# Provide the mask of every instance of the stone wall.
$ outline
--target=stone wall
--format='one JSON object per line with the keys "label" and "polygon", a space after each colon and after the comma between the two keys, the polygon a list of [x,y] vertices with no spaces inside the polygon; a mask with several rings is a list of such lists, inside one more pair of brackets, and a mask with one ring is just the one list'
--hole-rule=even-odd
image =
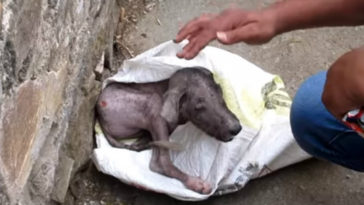
{"label": "stone wall", "polygon": [[93,144],[93,127],[94,115],[93,108],[100,89],[100,82],[95,79],[95,69],[104,54],[112,57],[112,50],[114,29],[119,15],[119,8],[114,0],[0,0],[0,99],[0,205],[13,204],[53,204],[57,202],[63,203],[69,181],[77,170],[89,160]]}

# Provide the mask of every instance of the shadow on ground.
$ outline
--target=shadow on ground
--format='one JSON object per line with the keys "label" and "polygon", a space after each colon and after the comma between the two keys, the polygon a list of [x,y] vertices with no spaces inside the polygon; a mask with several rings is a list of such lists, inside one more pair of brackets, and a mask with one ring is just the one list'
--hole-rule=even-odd
{"label": "shadow on ground", "polygon": [[[257,204],[261,205],[266,204],[294,204],[298,205],[317,204],[328,204],[333,205],[348,204],[361,204],[363,197],[364,185],[356,186],[364,183],[363,177],[351,171],[323,161],[311,159],[301,163],[288,167],[264,177],[260,179],[253,180],[243,189],[235,193],[223,196],[218,196],[212,197],[207,200],[198,202],[187,202],[179,201],[165,195],[147,191],[144,191],[122,183],[117,179],[99,172],[91,162],[85,170],[78,175],[71,186],[71,194],[75,204],[112,205],[110,204],[135,205],[175,205],[184,204],[207,205],[216,205],[220,204],[231,205],[247,204],[251,205]],[[64,203],[69,205],[69,202]]]}

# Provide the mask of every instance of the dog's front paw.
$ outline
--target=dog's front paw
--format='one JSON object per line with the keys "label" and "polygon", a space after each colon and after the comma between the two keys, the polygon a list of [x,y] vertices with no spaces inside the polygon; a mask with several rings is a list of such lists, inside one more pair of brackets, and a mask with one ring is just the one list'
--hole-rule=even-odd
{"label": "dog's front paw", "polygon": [[190,176],[187,180],[185,184],[185,185],[187,188],[202,194],[208,194],[210,193],[212,189],[211,185],[207,182],[197,177],[192,177]]}

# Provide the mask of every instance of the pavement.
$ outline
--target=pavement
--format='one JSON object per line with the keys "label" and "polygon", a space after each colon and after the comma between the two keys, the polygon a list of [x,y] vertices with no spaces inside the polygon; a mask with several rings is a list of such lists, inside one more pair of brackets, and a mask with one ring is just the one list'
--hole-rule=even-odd
{"label": "pavement", "polygon": [[[160,205],[169,204],[180,204],[213,205],[217,204],[234,205],[247,204],[251,205],[278,204],[310,205],[321,204],[329,205],[354,204],[364,204],[364,175],[330,163],[315,159],[311,159],[282,169],[262,178],[250,181],[246,187],[235,193],[223,196],[213,197],[205,201],[192,203],[178,201],[164,195],[143,191],[124,185],[109,176],[96,176],[96,183],[108,182],[113,184],[113,188],[107,197],[116,197],[121,204],[156,204]],[[222,48],[235,53],[250,61],[269,72],[280,75],[284,80],[289,94],[293,97],[297,89],[304,79],[317,72],[326,69],[341,55],[353,48],[358,47],[364,44],[364,27],[347,27],[345,28],[324,28],[295,31],[278,36],[268,43],[260,46],[251,46],[241,43],[229,46],[224,46],[214,41],[211,45]],[[215,13],[233,5],[248,9],[261,8],[270,4],[273,0],[160,0],[153,10],[147,13],[135,25],[131,32],[125,36],[124,41],[129,49],[136,55],[163,42],[174,38],[180,26],[189,20],[203,13]]]}

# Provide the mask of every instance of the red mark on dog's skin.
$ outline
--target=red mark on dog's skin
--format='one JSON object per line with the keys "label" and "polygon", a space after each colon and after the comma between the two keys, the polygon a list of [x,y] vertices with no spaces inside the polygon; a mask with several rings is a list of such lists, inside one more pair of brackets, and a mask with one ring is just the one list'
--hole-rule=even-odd
{"label": "red mark on dog's skin", "polygon": [[103,107],[106,107],[107,105],[108,104],[104,101],[101,101],[100,105]]}

